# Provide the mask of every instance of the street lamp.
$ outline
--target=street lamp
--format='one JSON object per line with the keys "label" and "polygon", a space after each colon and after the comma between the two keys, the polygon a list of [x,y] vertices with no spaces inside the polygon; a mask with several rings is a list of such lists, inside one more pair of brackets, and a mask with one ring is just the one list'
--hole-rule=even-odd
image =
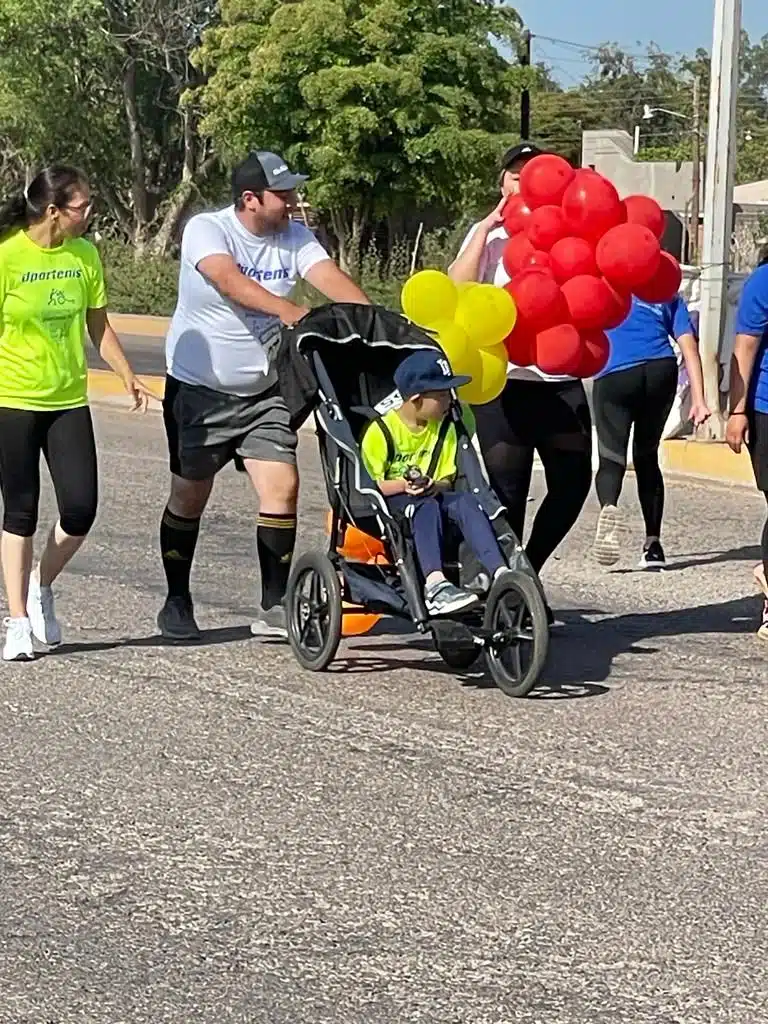
{"label": "street lamp", "polygon": [[[688,257],[693,264],[698,256],[699,213],[701,182],[701,133],[699,125],[699,102],[700,80],[698,76],[693,80],[693,116],[665,108],[643,104],[642,120],[649,121],[657,114],[664,114],[687,121],[693,121],[688,131],[692,134],[693,146],[693,165],[691,211],[688,229]],[[639,124],[635,129],[635,155],[639,150]]]}

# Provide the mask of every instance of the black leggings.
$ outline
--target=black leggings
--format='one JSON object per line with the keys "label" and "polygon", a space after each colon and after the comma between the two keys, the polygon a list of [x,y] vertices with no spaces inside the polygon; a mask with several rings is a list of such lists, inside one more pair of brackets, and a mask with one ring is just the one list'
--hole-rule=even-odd
{"label": "black leggings", "polygon": [[596,490],[601,507],[618,504],[626,468],[630,430],[634,423],[633,459],[638,491],[647,537],[659,538],[664,508],[664,484],[659,462],[659,448],[664,428],[674,401],[678,379],[678,368],[675,358],[664,358],[648,362],[598,378],[594,383],[593,402],[599,454],[599,467],[596,476]]}
{"label": "black leggings", "polygon": [[77,537],[86,535],[95,521],[97,505],[97,468],[95,442],[90,411],[87,407],[57,411],[18,410],[2,407],[0,411],[0,486],[4,507],[3,531],[23,537],[31,537],[36,532],[40,491],[40,454],[45,455],[57,499],[61,529],[68,535]]}
{"label": "black leggings", "polygon": [[527,556],[537,573],[566,536],[578,517],[588,495],[592,477],[591,460],[592,435],[589,408],[581,381],[550,382],[510,379],[499,399],[485,405],[474,407],[479,442],[492,487],[507,509],[507,518],[517,537],[522,541],[535,451],[540,455],[546,477],[547,493],[536,515],[526,547]]}

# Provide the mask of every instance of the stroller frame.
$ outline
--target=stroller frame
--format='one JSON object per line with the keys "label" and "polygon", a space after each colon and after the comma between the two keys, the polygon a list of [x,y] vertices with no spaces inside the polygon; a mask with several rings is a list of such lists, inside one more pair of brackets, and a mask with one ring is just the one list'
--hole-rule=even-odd
{"label": "stroller frame", "polygon": [[[387,340],[371,340],[371,330],[349,331],[340,338],[312,329],[318,310],[284,333],[282,344],[289,345],[308,363],[316,385],[313,413],[331,510],[331,525],[327,551],[309,551],[294,561],[285,598],[290,646],[297,661],[307,670],[322,671],[329,666],[338,652],[345,614],[374,613],[410,621],[421,634],[431,632],[436,650],[453,670],[467,670],[483,655],[494,682],[507,696],[526,696],[538,681],[547,659],[549,640],[546,606],[540,581],[505,518],[504,509],[486,481],[480,461],[464,425],[459,401],[454,394],[450,411],[459,441],[457,489],[471,491],[489,516],[510,570],[492,583],[489,593],[476,605],[455,617],[432,617],[425,606],[424,588],[407,517],[393,513],[363,464],[357,439],[318,346],[324,344],[388,345]],[[350,561],[341,551],[349,525],[382,542],[388,557],[387,563]],[[472,578],[481,567],[462,540],[453,562],[447,551],[445,574],[458,584]],[[415,350],[440,348],[432,337],[407,322],[403,340],[403,318],[398,317],[399,344],[388,346],[406,355]],[[363,403],[348,410],[365,421],[377,416],[396,394],[393,384],[383,404],[370,401],[363,372],[358,378]],[[395,314],[374,309],[373,316],[392,318]],[[321,307],[326,316],[336,307]],[[345,313],[363,308],[346,306]]]}

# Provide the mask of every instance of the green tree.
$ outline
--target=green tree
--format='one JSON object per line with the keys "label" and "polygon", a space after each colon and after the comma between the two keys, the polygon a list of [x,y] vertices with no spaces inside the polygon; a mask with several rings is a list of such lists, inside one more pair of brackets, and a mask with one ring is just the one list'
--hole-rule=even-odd
{"label": "green tree", "polygon": [[347,263],[373,224],[408,209],[436,206],[455,213],[474,203],[487,187],[489,171],[503,142],[516,129],[519,82],[495,41],[515,50],[521,25],[516,12],[491,0],[448,0],[428,5],[419,0],[221,0],[221,24],[205,32],[194,61],[208,77],[198,93],[204,113],[203,126],[225,158],[233,159],[256,147],[276,149],[312,175],[308,193],[315,207],[327,213]]}
{"label": "green tree", "polygon": [[188,89],[200,81],[187,56],[213,15],[207,0],[0,0],[0,135],[5,147],[5,186],[54,159],[78,162],[93,175],[108,223],[140,253],[151,243],[160,251],[166,249],[197,185],[213,168],[211,148],[196,133],[196,108],[185,100]]}

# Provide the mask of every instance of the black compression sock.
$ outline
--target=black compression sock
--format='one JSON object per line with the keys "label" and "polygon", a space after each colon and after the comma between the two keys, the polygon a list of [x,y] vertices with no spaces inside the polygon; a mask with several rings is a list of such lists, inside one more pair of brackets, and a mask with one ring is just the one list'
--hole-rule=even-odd
{"label": "black compression sock", "polygon": [[200,518],[188,519],[175,515],[166,508],[161,521],[160,542],[163,564],[167,581],[169,597],[188,597],[190,590],[190,578],[193,560],[200,527]]}
{"label": "black compression sock", "polygon": [[270,514],[259,514],[257,522],[257,546],[262,582],[262,608],[266,610],[280,603],[286,592],[297,529],[297,518],[295,514],[274,515]]}

